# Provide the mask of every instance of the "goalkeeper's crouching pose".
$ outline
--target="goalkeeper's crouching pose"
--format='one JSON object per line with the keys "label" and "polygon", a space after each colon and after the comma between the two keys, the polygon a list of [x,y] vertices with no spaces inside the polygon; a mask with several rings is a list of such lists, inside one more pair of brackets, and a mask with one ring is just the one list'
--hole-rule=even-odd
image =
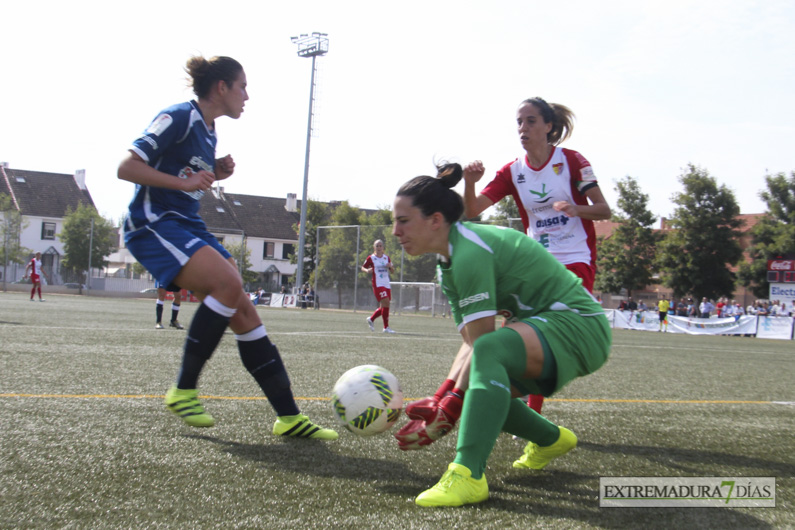
{"label": "goalkeeper's crouching pose", "polygon": [[[437,484],[416,497],[416,504],[423,506],[457,506],[485,501],[489,497],[485,473],[487,460],[501,431],[529,440],[522,456],[512,464],[518,468],[542,469],[553,459],[575,448],[578,439],[571,431],[553,424],[529,407],[518,397],[530,394],[551,395],[573,379],[594,372],[607,361],[612,333],[604,311],[576,277],[534,240],[518,231],[458,221],[464,211],[461,197],[452,189],[466,172],[456,163],[439,167],[438,177],[420,176],[401,186],[393,207],[393,232],[409,255],[438,253],[441,283],[463,341],[447,380],[435,395],[408,406],[406,412],[412,420],[395,435],[402,450],[425,447],[451,430],[460,414],[461,422],[455,458]],[[496,315],[505,315],[510,324],[496,330]]]}

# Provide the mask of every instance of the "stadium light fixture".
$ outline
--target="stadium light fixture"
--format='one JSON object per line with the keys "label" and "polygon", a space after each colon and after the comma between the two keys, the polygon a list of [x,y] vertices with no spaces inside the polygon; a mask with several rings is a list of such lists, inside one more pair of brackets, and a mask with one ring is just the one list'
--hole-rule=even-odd
{"label": "stadium light fixture", "polygon": [[306,232],[307,202],[308,178],[309,170],[310,148],[313,120],[314,93],[316,68],[316,58],[328,52],[329,41],[327,33],[314,32],[310,35],[302,34],[297,37],[291,37],[291,41],[298,46],[298,56],[305,58],[311,57],[312,63],[306,143],[305,160],[299,230],[298,254],[297,259],[296,286],[299,290],[303,284],[303,274]]}

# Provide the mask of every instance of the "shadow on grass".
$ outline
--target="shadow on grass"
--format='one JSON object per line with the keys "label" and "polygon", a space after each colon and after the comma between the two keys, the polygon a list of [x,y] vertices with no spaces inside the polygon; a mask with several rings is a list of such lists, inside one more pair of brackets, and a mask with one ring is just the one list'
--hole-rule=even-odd
{"label": "shadow on grass", "polygon": [[287,472],[339,480],[346,480],[372,483],[376,479],[388,479],[371,484],[372,487],[387,493],[405,496],[414,496],[419,492],[418,485],[434,484],[438,477],[434,474],[422,475],[414,472],[402,463],[386,459],[338,454],[329,449],[329,442],[309,439],[277,438],[282,443],[270,444],[248,444],[225,440],[206,435],[186,434],[185,437],[211,442],[233,456],[262,464],[266,468]]}
{"label": "shadow on grass", "polygon": [[[696,475],[704,474],[704,468],[724,469],[728,466],[735,468],[755,469],[767,476],[788,477],[795,476],[795,465],[783,462],[747,456],[739,456],[722,452],[684,448],[667,448],[651,446],[620,444],[600,444],[582,441],[578,443],[578,448],[591,451],[641,457],[669,468]],[[720,474],[724,472],[715,471]]]}
{"label": "shadow on grass", "polygon": [[[464,508],[468,509],[558,520],[578,521],[588,525],[597,525],[603,528],[636,528],[642,519],[644,528],[669,528],[678,521],[683,525],[692,524],[731,528],[773,528],[770,524],[750,514],[732,510],[702,509],[601,509],[598,505],[598,475],[593,475],[554,470],[542,472],[529,472],[514,476],[504,475],[490,480],[490,499],[486,503]],[[407,464],[383,458],[370,458],[366,454],[352,455],[338,454],[325,442],[316,440],[280,439],[283,443],[265,444],[245,444],[206,435],[186,434],[188,438],[209,442],[233,456],[261,464],[265,469],[332,480],[353,481],[363,483],[383,494],[405,498],[412,498],[438,480],[438,469],[432,469],[427,473],[414,472]],[[660,448],[623,446],[604,446],[582,442],[583,449],[599,451],[644,455],[661,452]],[[693,451],[682,451],[680,456],[704,462],[725,462],[726,455]],[[758,460],[756,466],[764,468],[772,463]]]}

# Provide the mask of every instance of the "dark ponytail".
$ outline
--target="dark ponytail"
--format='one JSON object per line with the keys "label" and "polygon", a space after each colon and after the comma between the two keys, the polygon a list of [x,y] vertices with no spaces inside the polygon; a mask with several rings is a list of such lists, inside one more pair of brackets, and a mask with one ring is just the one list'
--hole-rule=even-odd
{"label": "dark ponytail", "polygon": [[237,61],[229,57],[221,56],[212,57],[210,60],[200,56],[194,56],[189,59],[186,65],[185,70],[190,77],[190,84],[195,95],[200,98],[204,98],[208,96],[213,87],[217,82],[222,80],[231,88],[243,69],[241,64]]}
{"label": "dark ponytail", "polygon": [[454,163],[444,163],[437,166],[437,177],[419,176],[405,183],[398,191],[397,196],[412,197],[412,205],[420,210],[423,216],[429,216],[436,212],[441,212],[446,220],[450,225],[460,220],[464,212],[463,200],[459,194],[452,189],[458,184],[463,176],[463,170],[460,164]]}

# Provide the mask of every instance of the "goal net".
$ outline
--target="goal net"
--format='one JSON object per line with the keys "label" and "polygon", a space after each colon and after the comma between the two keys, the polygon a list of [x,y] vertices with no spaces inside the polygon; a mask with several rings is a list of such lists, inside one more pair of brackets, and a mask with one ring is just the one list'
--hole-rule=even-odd
{"label": "goal net", "polygon": [[392,304],[397,314],[405,313],[428,313],[432,316],[440,315],[445,316],[450,313],[446,298],[442,295],[440,286],[432,282],[399,282],[391,281],[392,299]]}

